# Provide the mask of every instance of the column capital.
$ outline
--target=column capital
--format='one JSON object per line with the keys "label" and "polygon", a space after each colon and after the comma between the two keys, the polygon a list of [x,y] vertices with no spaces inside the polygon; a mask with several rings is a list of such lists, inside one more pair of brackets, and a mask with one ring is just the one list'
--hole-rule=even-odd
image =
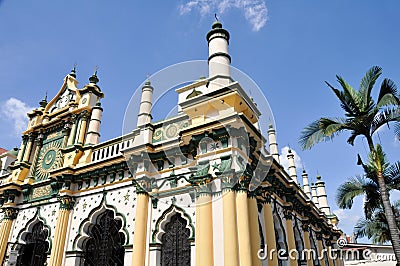
{"label": "column capital", "polygon": [[322,240],[323,238],[323,236],[321,232],[316,232],[315,235],[316,235],[316,239],[318,240]]}
{"label": "column capital", "polygon": [[133,179],[132,182],[136,189],[136,193],[139,194],[148,194],[152,189],[151,182],[152,184],[151,179],[146,176],[136,179]]}
{"label": "column capital", "polygon": [[287,206],[284,206],[283,209],[284,218],[287,220],[292,220],[293,218],[293,206],[291,205]]}
{"label": "column capital", "polygon": [[80,115],[83,121],[87,121],[89,119],[90,115],[90,113],[86,110],[85,110],[81,112]]}
{"label": "column capital", "polygon": [[4,219],[7,220],[15,220],[17,217],[18,213],[18,209],[14,208],[5,208],[4,211]]}
{"label": "column capital", "polygon": [[62,197],[58,197],[58,199],[60,202],[59,210],[72,210],[75,204],[75,198],[71,196],[60,196]]}
{"label": "column capital", "polygon": [[303,220],[302,222],[302,226],[301,226],[303,231],[308,232],[309,232],[310,222],[309,220]]}

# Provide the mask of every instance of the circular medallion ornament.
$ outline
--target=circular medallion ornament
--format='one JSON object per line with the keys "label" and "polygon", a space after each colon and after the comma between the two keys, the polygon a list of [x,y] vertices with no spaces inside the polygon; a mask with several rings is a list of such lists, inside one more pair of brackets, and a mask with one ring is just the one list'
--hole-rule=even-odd
{"label": "circular medallion ornament", "polygon": [[172,138],[176,136],[178,132],[178,129],[176,125],[174,124],[172,124],[168,126],[166,130],[166,134],[167,138]]}
{"label": "circular medallion ornament", "polygon": [[56,141],[54,141],[44,146],[41,152],[41,156],[40,156],[36,172],[36,179],[41,180],[48,178],[50,175],[50,171],[57,168],[61,167],[62,161],[62,154],[60,150],[60,143]]}
{"label": "circular medallion ornament", "polygon": [[161,139],[163,134],[163,129],[161,128],[157,128],[154,133],[153,138],[153,139],[157,141]]}

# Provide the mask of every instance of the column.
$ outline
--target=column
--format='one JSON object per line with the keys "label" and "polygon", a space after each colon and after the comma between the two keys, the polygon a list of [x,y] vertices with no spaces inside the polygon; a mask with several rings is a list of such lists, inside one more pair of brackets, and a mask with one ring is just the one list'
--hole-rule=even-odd
{"label": "column", "polygon": [[239,266],[239,262],[238,257],[239,254],[238,245],[237,224],[236,219],[236,208],[235,199],[236,195],[235,191],[230,188],[223,190],[223,198],[222,196],[223,204],[223,214],[224,236],[224,266]]}
{"label": "column", "polygon": [[147,192],[143,191],[137,191],[138,195],[137,202],[135,219],[134,240],[133,246],[132,261],[132,265],[139,266],[144,266],[146,261],[147,234],[148,214],[149,196]]}
{"label": "column", "polygon": [[[302,223],[302,227],[304,239],[304,248],[307,252],[303,253],[306,255],[304,256],[312,256],[309,230],[309,225],[307,221],[303,221]],[[308,257],[303,258],[306,260],[307,264],[307,266],[313,266],[313,257]],[[310,254],[311,254],[311,255],[307,255]],[[317,257],[317,254],[316,255]]]}
{"label": "column", "polygon": [[30,156],[33,143],[34,139],[34,137],[32,133],[30,133],[29,136],[28,143],[27,143],[23,159],[23,162],[29,162],[29,160]]}
{"label": "column", "polygon": [[207,266],[214,265],[213,242],[213,230],[212,207],[212,200],[211,191],[206,184],[200,190],[198,197],[196,199],[196,230],[195,234],[196,254],[196,266]]}
{"label": "column", "polygon": [[80,123],[78,139],[77,143],[83,145],[86,133],[87,122],[89,117],[89,115],[87,111],[83,111],[81,117],[81,123]]}
{"label": "column", "polygon": [[67,234],[69,219],[72,208],[73,209],[75,202],[74,198],[69,196],[64,196],[59,198],[60,202],[60,205],[57,220],[52,248],[50,257],[50,261],[49,266],[61,266],[63,262],[63,259],[65,251],[66,236]]}
{"label": "column", "polygon": [[76,134],[77,130],[77,126],[78,122],[77,115],[75,114],[72,115],[72,119],[73,125],[72,124],[71,134],[69,136],[67,144],[67,146],[70,146],[74,145],[75,141]]}
{"label": "column", "polygon": [[17,216],[17,209],[11,208],[8,208],[4,209],[4,217],[0,225],[0,262],[2,263],[5,256],[5,254],[8,242],[9,237],[13,223]]}
{"label": "column", "polygon": [[324,247],[323,249],[322,236],[322,234],[318,233],[316,235],[317,240],[318,252],[319,253],[318,256],[321,257],[320,262],[321,266],[327,266],[325,262],[325,258],[326,252],[324,255],[323,251]]}
{"label": "column", "polygon": [[334,266],[332,250],[332,244],[331,239],[325,239],[325,242],[328,250],[328,254],[327,252],[329,266]]}
{"label": "column", "polygon": [[22,140],[18,155],[17,160],[18,162],[22,162],[24,153],[25,151],[26,145],[28,138],[28,136],[24,135],[22,136]]}
{"label": "column", "polygon": [[284,210],[284,216],[286,223],[286,230],[288,246],[288,251],[290,266],[296,266],[298,265],[297,258],[290,258],[290,255],[294,256],[297,254],[293,251],[296,250],[295,238],[294,236],[293,221],[292,223],[293,216],[291,207],[286,207]]}
{"label": "column", "polygon": [[251,197],[248,199],[249,217],[250,230],[251,242],[251,247],[252,265],[255,266],[261,266],[261,260],[258,256],[258,252],[261,248],[260,243],[261,243],[259,231],[258,212],[257,200],[255,197]]}
{"label": "column", "polygon": [[43,138],[43,134],[41,134],[35,139],[36,145],[36,147],[34,155],[28,176],[29,177],[33,177],[34,173],[37,163],[39,155],[42,145]]}
{"label": "column", "polygon": [[68,145],[67,144],[69,137],[71,129],[71,125],[69,121],[65,122],[64,126],[62,131],[63,135],[62,148],[64,148]]}
{"label": "column", "polygon": [[250,228],[249,215],[247,195],[247,190],[239,190],[236,196],[237,214],[238,232],[239,248],[240,266],[251,266],[252,264],[251,247]]}
{"label": "column", "polygon": [[[268,265],[271,266],[278,266],[278,262],[276,246],[275,229],[274,227],[273,212],[271,204],[271,199],[269,195],[266,196],[266,201],[263,206],[264,208],[264,219],[266,235],[266,240],[267,250],[264,252],[267,252],[268,261]],[[275,251],[271,255],[271,250]]]}

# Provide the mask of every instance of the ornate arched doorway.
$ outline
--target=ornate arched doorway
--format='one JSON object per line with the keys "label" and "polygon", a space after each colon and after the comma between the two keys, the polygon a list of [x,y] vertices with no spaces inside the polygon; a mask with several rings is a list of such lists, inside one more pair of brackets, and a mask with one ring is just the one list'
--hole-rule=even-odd
{"label": "ornate arched doorway", "polygon": [[110,210],[107,210],[98,216],[95,224],[90,224],[88,231],[89,238],[87,238],[83,244],[84,258],[84,266],[122,266],[124,263],[125,250],[123,246],[125,242],[125,235],[121,232],[119,232],[122,226],[122,221],[114,218],[114,212]]}
{"label": "ornate arched doorway", "polygon": [[27,232],[24,240],[25,244],[20,247],[17,265],[30,266],[43,266],[47,260],[47,256],[49,249],[49,243],[47,240],[49,234],[48,230],[44,226],[43,222],[40,221],[32,226],[31,232]]}
{"label": "ornate arched doorway", "polygon": [[187,227],[187,221],[178,213],[171,217],[170,221],[165,225],[165,232],[162,237],[161,256],[161,266],[186,266],[190,265],[191,259],[191,248],[189,240],[190,235],[190,231]]}

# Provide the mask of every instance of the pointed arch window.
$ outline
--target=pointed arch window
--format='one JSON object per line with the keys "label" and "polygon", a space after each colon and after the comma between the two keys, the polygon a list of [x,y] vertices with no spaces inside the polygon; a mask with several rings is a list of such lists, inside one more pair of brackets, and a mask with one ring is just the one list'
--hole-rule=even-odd
{"label": "pointed arch window", "polygon": [[22,246],[19,251],[19,257],[18,255],[17,265],[30,266],[43,266],[47,260],[47,256],[49,249],[49,243],[47,240],[49,233],[47,229],[41,221],[40,221],[33,225],[31,232],[26,233],[25,240],[25,245]]}
{"label": "pointed arch window", "polygon": [[189,239],[190,235],[190,231],[187,227],[187,221],[178,213],[171,217],[170,221],[166,224],[165,228],[165,232],[162,237],[161,256],[161,266],[186,266],[190,265],[191,259],[191,248]]}
{"label": "pointed arch window", "polygon": [[110,265],[117,266],[124,266],[124,260],[125,250],[123,246],[125,242],[125,235],[120,230],[122,226],[122,221],[114,218],[114,212],[110,210],[107,210],[98,216],[95,224],[90,224],[88,231],[89,238],[86,239],[83,245],[84,255],[84,266],[106,266]]}

